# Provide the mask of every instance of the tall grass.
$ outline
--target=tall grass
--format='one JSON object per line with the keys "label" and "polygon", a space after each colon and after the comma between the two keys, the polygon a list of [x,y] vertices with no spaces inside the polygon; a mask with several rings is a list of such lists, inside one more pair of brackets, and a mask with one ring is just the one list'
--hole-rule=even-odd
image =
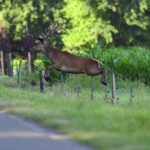
{"label": "tall grass", "polygon": [[[94,101],[90,101],[90,93],[91,79],[84,75],[80,75],[74,76],[74,75],[66,79],[64,87],[59,83],[52,86],[48,88],[47,92],[43,94],[39,92],[39,86],[32,88],[30,86],[25,88],[11,88],[9,84],[10,78],[4,78],[0,77],[0,106],[5,107],[5,111],[7,111],[24,116],[24,117],[36,120],[47,126],[50,126],[59,130],[65,133],[72,138],[82,141],[91,145],[101,150],[131,150],[149,150],[150,144],[149,142],[150,138],[150,128],[149,130],[150,122],[150,89],[141,83],[139,82],[131,82],[128,80],[117,79],[117,95],[120,99],[117,105],[114,106],[109,103],[111,94],[109,94],[108,99],[104,100],[105,95],[105,91],[104,86],[101,85],[97,77],[94,78],[95,87],[94,96]],[[130,93],[130,88],[131,84],[134,88],[134,94],[133,105],[129,105]],[[81,85],[81,91],[79,97],[76,92],[76,88],[79,81]],[[27,77],[25,79],[27,82]]]}

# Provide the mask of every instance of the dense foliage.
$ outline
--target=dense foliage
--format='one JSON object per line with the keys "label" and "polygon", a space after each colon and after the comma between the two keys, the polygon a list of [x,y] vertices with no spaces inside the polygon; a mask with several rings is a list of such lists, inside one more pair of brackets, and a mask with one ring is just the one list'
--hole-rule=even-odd
{"label": "dense foliage", "polygon": [[64,45],[60,42],[56,42],[58,38],[54,38],[55,45],[61,45],[65,47],[63,48],[70,49],[81,48],[92,44],[93,42],[100,41],[107,44],[124,45],[133,45],[137,44],[149,46],[150,36],[149,38],[150,24],[150,1],[144,0],[131,0],[133,1],[125,0],[85,0],[87,1],[81,0],[43,0],[11,0],[3,1],[5,0],[0,0],[0,26],[5,26],[9,32],[10,36],[13,41],[21,40],[21,39],[25,34],[25,27],[28,22],[28,24],[31,32],[39,33],[44,28],[48,25],[50,21],[62,22],[69,19],[70,20],[66,27],[66,31],[60,36],[59,34],[59,41],[63,41]]}
{"label": "dense foliage", "polygon": [[92,57],[102,61],[105,65],[109,73],[110,72],[115,72],[118,77],[118,75],[124,78],[127,78],[132,80],[139,79],[143,80],[146,83],[150,83],[150,50],[145,48],[140,47],[136,47],[124,48],[120,47],[118,48],[112,47],[108,48],[104,47],[103,48],[99,45],[101,44],[95,44],[91,47],[87,48],[84,52],[85,53],[79,53],[78,55],[84,56],[87,57]]}
{"label": "dense foliage", "polygon": [[[129,49],[116,48],[112,48],[112,45],[123,46],[129,46],[140,45],[143,47],[148,47],[149,45],[150,38],[149,34],[150,30],[150,1],[144,0],[131,0],[133,1],[125,0],[85,0],[87,1],[81,0],[35,0],[23,0],[25,1],[17,0],[0,0],[0,26],[6,28],[9,34],[10,40],[12,45],[11,46],[13,53],[17,50],[20,51],[25,55],[24,50],[22,47],[24,44],[25,49],[28,49],[25,44],[29,42],[22,43],[22,38],[25,37],[26,28],[26,24],[28,24],[30,33],[34,33],[38,34],[42,31],[48,26],[50,22],[66,22],[65,27],[66,29],[61,32],[59,32],[52,37],[48,39],[54,46],[60,49],[62,48],[70,51],[79,50],[80,55],[85,55],[89,57],[94,57],[106,63],[111,70],[121,74],[125,77],[129,78],[134,79],[138,78],[146,80],[146,82],[150,80],[149,78],[150,70],[149,71],[150,60],[149,59],[150,53],[149,49],[144,48],[136,47]],[[101,46],[97,45],[93,46],[93,43],[100,43],[111,47],[106,50],[105,48],[102,50]],[[46,66],[50,63],[44,57],[44,65]]]}
{"label": "dense foliage", "polygon": [[[100,44],[94,44],[93,46],[88,48],[84,50],[84,52],[79,53],[75,53],[75,55],[78,55],[84,57],[88,57],[97,59],[103,62],[107,71],[107,74],[114,72],[117,76],[126,79],[134,80],[139,79],[143,81],[147,84],[150,84],[150,56],[150,50],[145,48],[137,47],[131,47],[127,49],[125,48],[120,48],[122,47],[117,48],[113,47],[109,48],[104,47],[102,48]],[[34,61],[34,68],[38,71],[42,69],[46,69],[47,65],[48,66],[53,64],[50,61],[46,56],[43,55]],[[52,79],[54,82],[61,79],[61,72],[55,70],[51,70],[50,75]],[[26,72],[26,62],[24,59],[23,68],[25,69],[24,72]],[[14,70],[16,67],[16,61],[18,65],[19,63],[19,59],[18,62],[16,59],[14,62]],[[63,73],[64,77],[67,74]]]}

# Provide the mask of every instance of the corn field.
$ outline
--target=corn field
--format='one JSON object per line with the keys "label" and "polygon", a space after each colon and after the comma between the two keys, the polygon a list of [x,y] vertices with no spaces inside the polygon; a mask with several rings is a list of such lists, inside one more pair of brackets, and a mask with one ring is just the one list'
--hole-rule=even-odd
{"label": "corn field", "polygon": [[121,47],[117,48],[113,47],[107,48],[101,48],[101,46],[95,44],[92,49],[93,50],[88,49],[83,53],[79,55],[81,55],[87,57],[93,57],[103,62],[107,67],[106,67],[108,71],[114,72],[115,74],[120,76],[124,78],[129,78],[127,79],[135,80],[139,79],[144,81],[147,85],[148,84],[150,83],[150,50],[147,48],[139,47],[123,48]]}

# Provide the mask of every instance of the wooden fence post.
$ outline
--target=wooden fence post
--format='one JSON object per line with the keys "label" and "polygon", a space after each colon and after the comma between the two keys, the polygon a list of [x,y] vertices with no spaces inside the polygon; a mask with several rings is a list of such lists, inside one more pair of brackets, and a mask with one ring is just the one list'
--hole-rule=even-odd
{"label": "wooden fence post", "polygon": [[0,56],[1,63],[1,67],[2,75],[4,75],[5,74],[4,69],[4,58],[3,51],[1,49],[0,54],[1,58]]}
{"label": "wooden fence post", "polygon": [[117,104],[116,93],[116,87],[115,76],[113,72],[112,77],[112,101],[111,99],[112,104]]}
{"label": "wooden fence post", "polygon": [[18,84],[20,84],[21,78],[21,72],[22,68],[21,70],[22,64],[22,60],[20,60],[19,66],[18,79]]}
{"label": "wooden fence post", "polygon": [[94,89],[94,81],[92,77],[91,84],[91,100],[93,100],[93,98],[94,96],[93,97],[94,93],[93,95]]}
{"label": "wooden fence post", "polygon": [[40,72],[40,90],[42,93],[46,92],[45,80],[44,77],[45,72],[46,71],[42,70]]}
{"label": "wooden fence post", "polygon": [[32,72],[31,61],[31,54],[32,53],[28,52],[28,63],[27,61],[28,65],[27,63],[28,72],[31,73]]}
{"label": "wooden fence post", "polygon": [[12,62],[11,53],[9,53],[7,54],[7,58],[8,72],[8,76],[13,76]]}

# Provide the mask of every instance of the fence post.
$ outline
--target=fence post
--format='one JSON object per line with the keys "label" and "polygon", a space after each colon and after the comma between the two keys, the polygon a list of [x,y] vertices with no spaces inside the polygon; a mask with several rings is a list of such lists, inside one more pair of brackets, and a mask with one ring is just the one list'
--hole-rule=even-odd
{"label": "fence post", "polygon": [[0,57],[1,63],[1,67],[2,75],[4,75],[5,74],[4,69],[4,57],[2,49],[0,52],[1,59]]}
{"label": "fence post", "polygon": [[42,70],[40,72],[40,91],[44,93],[45,92],[46,92],[45,80],[44,77],[45,72],[46,71]]}
{"label": "fence post", "polygon": [[116,87],[115,76],[113,72],[112,77],[112,101],[111,99],[112,103],[113,104],[117,104],[116,93]]}
{"label": "fence post", "polygon": [[68,92],[72,92],[72,86],[71,88],[72,83],[71,85],[72,81],[72,75],[73,74],[69,73],[68,82]]}
{"label": "fence post", "polygon": [[62,87],[64,87],[64,82],[63,73],[61,71],[61,75]]}
{"label": "fence post", "polygon": [[18,84],[20,84],[21,78],[21,72],[22,68],[21,70],[22,64],[22,60],[20,60],[19,65],[18,80]]}
{"label": "fence post", "polygon": [[77,86],[77,94],[79,97],[80,90],[81,88],[80,81]]}
{"label": "fence post", "polygon": [[106,87],[105,100],[108,98],[109,89],[108,88],[108,84]]}
{"label": "fence post", "polygon": [[32,72],[31,61],[31,54],[32,53],[28,52],[28,62],[27,66],[28,68],[28,72],[31,73]]}
{"label": "fence post", "polygon": [[132,86],[130,91],[131,91],[130,104],[131,106],[133,102],[132,103],[133,96],[134,98],[133,93],[133,87]]}
{"label": "fence post", "polygon": [[16,60],[16,74],[17,76],[19,71],[18,70],[18,64]]}
{"label": "fence post", "polygon": [[12,63],[11,53],[9,53],[8,52],[7,57],[8,71],[8,76],[13,76]]}
{"label": "fence post", "polygon": [[94,87],[94,81],[92,77],[91,84],[91,100],[93,100],[93,99],[94,95],[93,97]]}

